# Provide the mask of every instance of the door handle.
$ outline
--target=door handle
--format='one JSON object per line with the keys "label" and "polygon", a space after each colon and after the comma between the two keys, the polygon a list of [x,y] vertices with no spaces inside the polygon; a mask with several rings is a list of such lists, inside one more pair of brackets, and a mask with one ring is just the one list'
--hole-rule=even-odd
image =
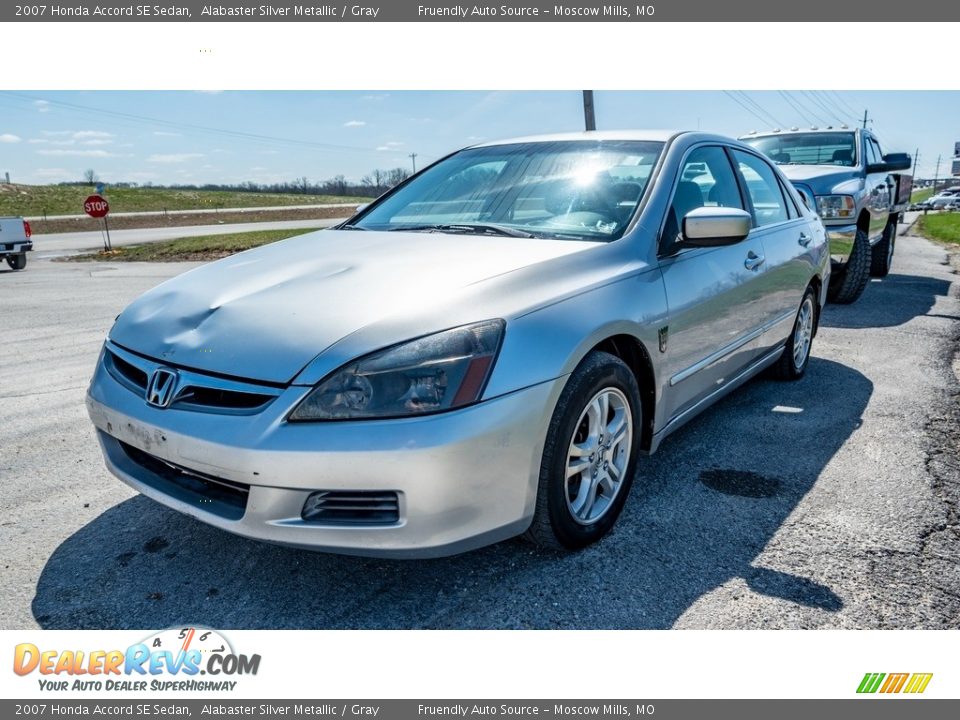
{"label": "door handle", "polygon": [[755,270],[765,261],[765,257],[757,254],[752,251],[750,251],[744,262],[745,268],[749,270]]}
{"label": "door handle", "polygon": [[798,241],[801,246],[806,247],[811,243],[812,237],[805,233],[806,232],[801,232]]}

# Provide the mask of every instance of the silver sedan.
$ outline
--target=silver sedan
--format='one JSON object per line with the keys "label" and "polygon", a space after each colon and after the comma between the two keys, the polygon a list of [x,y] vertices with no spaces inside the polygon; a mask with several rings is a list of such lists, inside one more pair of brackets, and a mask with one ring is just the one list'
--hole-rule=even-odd
{"label": "silver sedan", "polygon": [[828,282],[829,258],[824,228],[773,164],[743,143],[706,133],[593,132],[520,139],[474,146],[447,156],[383,196],[336,229],[299,236],[197,268],[154,288],[127,307],[110,330],[86,399],[109,470],[141,493],[199,520],[247,537],[332,552],[409,557],[452,554],[521,534],[542,546],[576,550],[603,537],[616,522],[632,484],[646,482],[641,456],[656,451],[664,436],[765,368],[786,380],[804,376]]}

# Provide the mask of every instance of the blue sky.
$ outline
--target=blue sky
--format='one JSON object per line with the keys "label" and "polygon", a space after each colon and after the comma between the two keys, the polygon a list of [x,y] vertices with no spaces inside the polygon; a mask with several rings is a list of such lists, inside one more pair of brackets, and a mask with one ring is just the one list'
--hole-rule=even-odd
{"label": "blue sky", "polygon": [[[90,167],[104,180],[167,183],[283,181],[305,176],[315,182],[340,174],[356,180],[375,168],[410,167],[413,152],[419,167],[457,148],[482,140],[583,128],[580,92],[407,92],[403,91],[189,92],[38,91],[34,92],[0,92],[0,176],[8,170],[14,182],[43,183],[78,179]],[[948,172],[954,141],[960,141],[960,92],[862,91],[746,91],[597,91],[595,100],[598,128],[699,128],[730,135],[777,126],[854,123],[867,108],[887,151],[920,151],[919,175],[932,176],[937,155],[942,153],[941,176]]]}

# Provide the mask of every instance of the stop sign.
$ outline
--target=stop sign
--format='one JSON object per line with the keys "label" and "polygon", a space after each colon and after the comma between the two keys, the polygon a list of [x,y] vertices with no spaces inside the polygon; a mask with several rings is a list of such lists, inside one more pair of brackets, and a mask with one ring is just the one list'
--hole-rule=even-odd
{"label": "stop sign", "polygon": [[84,206],[85,213],[94,218],[103,218],[109,213],[109,206],[107,200],[100,195],[94,194],[85,199]]}

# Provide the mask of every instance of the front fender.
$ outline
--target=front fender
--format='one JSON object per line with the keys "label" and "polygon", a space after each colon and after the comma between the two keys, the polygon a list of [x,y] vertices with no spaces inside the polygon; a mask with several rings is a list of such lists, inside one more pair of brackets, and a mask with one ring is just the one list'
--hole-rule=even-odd
{"label": "front fender", "polygon": [[[531,312],[509,322],[500,353],[492,376],[484,394],[484,400],[570,374],[591,349],[606,339],[616,335],[626,335],[636,338],[644,347],[653,361],[654,376],[658,377],[658,330],[666,321],[668,313],[661,273],[657,266],[639,274],[630,276]],[[659,386],[655,392],[659,401]]]}

